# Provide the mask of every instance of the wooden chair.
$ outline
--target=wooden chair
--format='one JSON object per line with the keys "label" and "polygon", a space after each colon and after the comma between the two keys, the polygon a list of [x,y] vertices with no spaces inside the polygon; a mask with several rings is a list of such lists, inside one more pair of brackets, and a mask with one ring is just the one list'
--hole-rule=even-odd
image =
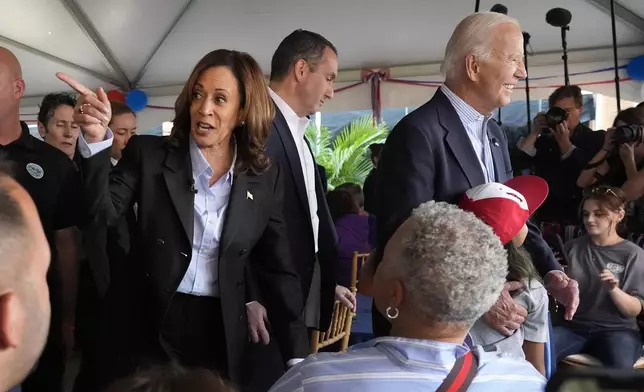
{"label": "wooden chair", "polygon": [[[592,356],[587,354],[574,354],[576,355],[571,355],[565,358],[561,361],[561,365],[568,367],[601,367],[603,366],[601,362]],[[644,369],[644,357],[641,357],[634,365],[633,369]]]}
{"label": "wooden chair", "polygon": [[[355,313],[350,310],[339,301],[335,301],[334,308],[331,324],[328,330],[323,332],[314,330],[311,337],[311,352],[316,353],[321,349],[337,342],[341,341],[340,352],[344,352],[348,347],[352,322]],[[369,254],[361,254],[355,252],[352,260],[351,283],[350,291],[355,295],[357,291],[358,265],[362,266],[368,258]]]}

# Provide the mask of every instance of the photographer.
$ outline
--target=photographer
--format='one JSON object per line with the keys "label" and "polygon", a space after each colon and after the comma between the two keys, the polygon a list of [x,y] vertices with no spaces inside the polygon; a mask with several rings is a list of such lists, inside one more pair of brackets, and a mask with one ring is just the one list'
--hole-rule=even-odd
{"label": "photographer", "polygon": [[[631,125],[644,126],[644,108],[630,108],[622,111],[616,116],[612,128],[607,130],[604,143],[602,148],[587,165],[586,169],[582,171],[577,181],[577,185],[582,189],[593,185],[606,185],[620,187],[628,180],[633,179],[644,162],[644,143],[624,140],[623,131],[616,131],[621,127]],[[616,139],[623,141],[623,143],[616,143]],[[639,198],[641,194],[629,199]],[[616,138],[616,132],[621,135]]]}
{"label": "photographer", "polygon": [[561,86],[553,92],[548,99],[550,110],[546,113],[539,113],[536,117],[530,133],[518,142],[517,147],[532,158],[534,173],[547,181],[550,189],[548,198],[539,211],[538,216],[539,221],[565,224],[576,224],[580,221],[577,212],[581,199],[581,189],[576,186],[577,179],[588,162],[602,147],[604,139],[604,132],[596,132],[580,123],[580,117],[583,111],[583,97],[579,86]]}

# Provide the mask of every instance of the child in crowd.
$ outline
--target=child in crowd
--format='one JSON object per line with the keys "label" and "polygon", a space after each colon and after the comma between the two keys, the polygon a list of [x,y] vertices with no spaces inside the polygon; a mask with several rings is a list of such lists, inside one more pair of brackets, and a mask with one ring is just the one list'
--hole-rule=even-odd
{"label": "child in crowd", "polygon": [[548,186],[544,179],[534,176],[518,176],[503,184],[489,183],[478,186],[467,191],[460,205],[462,209],[472,212],[480,219],[492,227],[503,243],[508,253],[508,281],[524,282],[524,288],[510,293],[515,301],[527,309],[528,314],[523,325],[510,336],[505,336],[487,324],[484,317],[478,320],[470,331],[472,343],[491,350],[496,349],[516,357],[524,358],[533,364],[538,371],[545,375],[545,344],[548,339],[548,300],[547,293],[533,264],[530,256],[523,247],[528,230],[526,223],[530,217],[546,198],[548,193]]}

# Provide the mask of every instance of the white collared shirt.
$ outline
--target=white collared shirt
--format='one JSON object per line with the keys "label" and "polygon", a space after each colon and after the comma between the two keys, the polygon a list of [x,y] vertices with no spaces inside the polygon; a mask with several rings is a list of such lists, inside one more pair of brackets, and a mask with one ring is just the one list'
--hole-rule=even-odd
{"label": "white collared shirt", "polygon": [[194,198],[194,212],[192,250],[192,257],[188,268],[177,290],[179,292],[199,296],[206,296],[219,297],[218,273],[219,249],[225,218],[233,182],[234,168],[237,154],[235,145],[235,153],[232,164],[227,173],[220,178],[210,187],[209,182],[213,174],[213,169],[206,160],[193,138],[190,135],[190,156],[192,167],[192,176],[197,193]]}
{"label": "white collared shirt", "polygon": [[279,95],[269,88],[269,92],[276,105],[283,115],[288,125],[296,146],[299,158],[301,164],[308,201],[313,233],[316,254],[318,249],[319,220],[317,212],[318,208],[315,184],[315,174],[316,166],[311,152],[305,140],[305,133],[310,121],[307,117],[299,117],[293,110]]}
{"label": "white collared shirt", "polygon": [[487,115],[481,114],[450,90],[444,83],[440,88],[452,105],[460,118],[480,164],[484,176],[487,183],[496,181],[495,168],[488,135],[488,123],[492,117],[491,114]]}

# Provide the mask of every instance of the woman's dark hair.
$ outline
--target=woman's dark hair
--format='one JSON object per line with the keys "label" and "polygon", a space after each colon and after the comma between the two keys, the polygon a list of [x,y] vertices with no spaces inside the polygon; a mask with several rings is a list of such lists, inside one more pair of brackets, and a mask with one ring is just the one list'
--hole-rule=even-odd
{"label": "woman's dark hair", "polygon": [[334,189],[341,190],[345,190],[351,194],[355,202],[359,208],[364,208],[364,195],[361,186],[357,184],[353,183],[343,183]]}
{"label": "woman's dark hair", "polygon": [[119,101],[110,101],[110,104],[112,116],[110,122],[110,126],[115,117],[125,114],[131,114],[136,117],[136,113],[126,104]]}
{"label": "woman's dark hair", "polygon": [[206,369],[186,369],[177,365],[170,365],[151,368],[140,372],[130,377],[118,381],[109,387],[105,392],[217,392],[235,392],[235,390],[217,375]]}
{"label": "woman's dark hair", "polygon": [[337,189],[337,188],[327,194],[326,197],[330,213],[333,221],[336,222],[345,215],[352,214],[359,214],[359,208],[354,199],[353,195],[349,191],[342,189]]}
{"label": "woman's dark hair", "polygon": [[505,245],[508,256],[508,270],[507,281],[518,281],[527,280],[528,282],[533,279],[540,280],[540,277],[536,269],[529,253],[522,247],[517,247],[512,241]]}
{"label": "woman's dark hair", "polygon": [[[583,208],[586,201],[591,200],[596,201],[601,211],[610,211],[616,213],[626,209],[626,205],[628,201],[625,194],[621,188],[608,186],[598,186],[596,187],[591,187],[584,190],[583,198],[580,207],[580,214],[583,215]],[[618,222],[616,226],[617,233],[625,231],[625,222]]]}
{"label": "woman's dark hair", "polygon": [[76,104],[75,98],[69,94],[65,93],[50,93],[45,96],[42,101],[39,108],[39,113],[36,119],[46,127],[47,127],[49,121],[54,114],[57,108],[64,105],[74,108]]}
{"label": "woman's dark hair", "polygon": [[237,145],[237,162],[235,170],[242,171],[250,170],[255,173],[261,173],[269,167],[269,160],[264,154],[265,143],[270,131],[274,113],[274,105],[270,97],[264,76],[259,65],[249,54],[232,50],[220,49],[209,53],[200,60],[191,73],[175,104],[175,117],[170,138],[172,144],[177,147],[181,140],[188,138],[191,128],[190,108],[195,85],[202,73],[208,69],[215,67],[226,67],[231,71],[237,80],[240,99],[240,113],[243,125],[238,126],[233,132]]}
{"label": "woman's dark hair", "polygon": [[616,126],[616,123],[619,121],[625,124],[632,125],[637,125],[644,126],[644,107],[633,107],[621,111],[618,113],[614,120],[613,126]]}

